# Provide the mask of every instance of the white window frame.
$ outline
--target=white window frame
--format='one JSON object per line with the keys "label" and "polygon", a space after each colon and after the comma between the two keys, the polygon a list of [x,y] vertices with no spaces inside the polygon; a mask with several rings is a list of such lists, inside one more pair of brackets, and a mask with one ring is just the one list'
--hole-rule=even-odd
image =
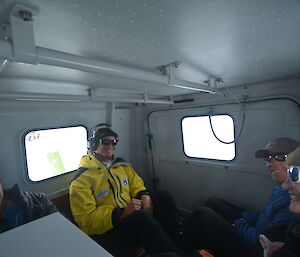
{"label": "white window frame", "polygon": [[[218,138],[222,141],[227,142],[233,142],[230,144],[225,144],[220,142],[214,135],[209,124],[209,115],[189,116],[185,116],[181,121],[182,141],[184,154],[188,157],[192,158],[213,160],[224,161],[233,161],[236,156],[236,151],[234,139],[235,133],[234,119],[230,115],[226,114],[220,114],[211,116],[212,125],[215,133]],[[228,134],[224,134],[224,128],[230,130]],[[224,119],[221,127],[220,123],[222,118]],[[200,127],[202,123],[202,132]]]}
{"label": "white window frame", "polygon": [[[86,127],[81,125],[76,126],[41,129],[33,129],[26,132],[23,137],[23,141],[25,160],[27,177],[30,182],[38,182],[67,174],[77,169],[80,161],[80,158],[87,153],[87,144],[88,132]],[[62,134],[66,129],[66,133]],[[78,141],[74,140],[76,137]],[[44,147],[46,144],[47,148]]]}

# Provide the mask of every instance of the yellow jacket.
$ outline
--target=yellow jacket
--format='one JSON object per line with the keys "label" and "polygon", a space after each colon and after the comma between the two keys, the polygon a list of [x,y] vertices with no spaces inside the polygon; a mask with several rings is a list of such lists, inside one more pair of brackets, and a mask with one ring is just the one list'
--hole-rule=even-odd
{"label": "yellow jacket", "polygon": [[81,158],[79,173],[72,182],[70,188],[70,205],[73,216],[77,224],[83,231],[89,235],[102,234],[113,228],[113,224],[112,215],[114,210],[125,208],[132,198],[136,198],[139,193],[143,192],[147,192],[147,190],[142,179],[135,171],[130,164],[116,160],[108,170],[93,154],[89,154]]}

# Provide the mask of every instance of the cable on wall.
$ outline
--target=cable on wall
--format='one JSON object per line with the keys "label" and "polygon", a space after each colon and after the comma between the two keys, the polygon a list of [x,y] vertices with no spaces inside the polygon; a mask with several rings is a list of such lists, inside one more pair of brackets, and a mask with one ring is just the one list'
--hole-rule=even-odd
{"label": "cable on wall", "polygon": [[[243,112],[242,116],[242,120],[240,130],[236,138],[234,138],[234,140],[227,142],[220,139],[216,134],[214,130],[211,117],[213,116],[210,112],[209,116],[209,121],[211,130],[215,138],[220,142],[224,144],[229,144],[236,143],[239,139],[243,130],[244,125],[245,121],[245,105],[241,103],[241,102],[232,92],[228,87],[225,87],[225,88],[231,95],[234,99],[241,107]],[[220,82],[224,83],[222,79]]]}

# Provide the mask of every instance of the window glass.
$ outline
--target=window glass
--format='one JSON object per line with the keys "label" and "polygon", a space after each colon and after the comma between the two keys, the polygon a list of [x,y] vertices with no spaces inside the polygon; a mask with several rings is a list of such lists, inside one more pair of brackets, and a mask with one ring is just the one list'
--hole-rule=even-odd
{"label": "window glass", "polygon": [[73,127],[52,129],[31,131],[25,135],[25,146],[28,176],[31,181],[39,181],[66,173],[77,169],[80,161],[80,158],[87,153],[87,130],[81,126]]}
{"label": "window glass", "polygon": [[[209,116],[200,116],[196,117],[185,117],[182,121],[182,129],[184,150],[185,154],[189,157],[204,158],[208,159],[225,160],[230,160],[234,159],[235,155],[235,143],[228,144],[220,143],[214,135],[211,128],[209,120]],[[233,120],[230,116],[226,115],[215,115],[211,116],[212,126],[215,133],[218,138],[222,141],[226,142],[230,142],[234,140],[234,125]]]}

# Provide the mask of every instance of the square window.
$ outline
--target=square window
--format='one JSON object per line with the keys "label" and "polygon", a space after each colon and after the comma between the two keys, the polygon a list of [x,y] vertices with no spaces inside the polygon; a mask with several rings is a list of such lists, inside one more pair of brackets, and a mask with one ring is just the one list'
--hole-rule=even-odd
{"label": "square window", "polygon": [[[211,116],[211,120],[212,128],[210,124],[209,116],[185,117],[182,121],[182,129],[184,152],[188,157],[211,159],[220,160],[224,160],[229,161],[235,159],[235,149],[234,136],[234,126],[233,119],[228,115],[215,115]],[[219,141],[228,142],[233,142],[228,144],[226,144]],[[216,138],[217,136],[220,140],[220,141]]]}
{"label": "square window", "polygon": [[87,132],[86,128],[82,126],[73,127],[50,129],[29,131],[24,138],[28,176],[30,180],[35,182],[67,173],[77,169],[81,158],[83,155],[87,154]]}

